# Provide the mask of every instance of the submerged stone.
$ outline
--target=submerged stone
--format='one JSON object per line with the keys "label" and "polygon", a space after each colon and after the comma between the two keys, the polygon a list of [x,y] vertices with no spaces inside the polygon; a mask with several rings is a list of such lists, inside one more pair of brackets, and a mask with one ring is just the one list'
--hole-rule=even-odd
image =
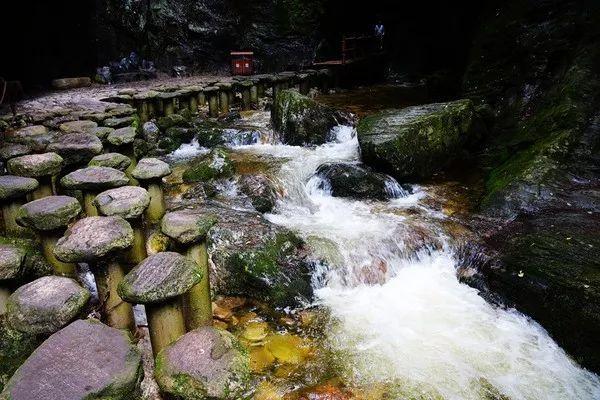
{"label": "submerged stone", "polygon": [[136,186],[124,186],[116,189],[110,189],[99,194],[94,200],[94,204],[102,215],[110,216],[115,215],[127,219],[136,218],[140,216],[148,206],[150,202],[150,197],[147,191],[143,188]]}
{"label": "submerged stone", "polygon": [[165,162],[156,158],[144,158],[139,161],[136,167],[132,172],[132,176],[140,180],[146,180],[159,179],[172,173],[168,164]]}
{"label": "submerged stone", "polygon": [[186,182],[205,182],[219,178],[226,178],[232,176],[236,170],[226,150],[222,148],[215,148],[208,154],[195,163],[183,173],[183,180]]}
{"label": "submerged stone", "polygon": [[22,197],[28,193],[38,188],[39,184],[37,180],[32,178],[10,175],[0,175],[0,201]]}
{"label": "submerged stone", "polygon": [[107,167],[88,167],[74,171],[63,177],[60,181],[61,186],[66,189],[87,190],[93,190],[97,191],[126,185],[129,183],[129,179],[125,174],[125,173],[116,169]]}
{"label": "submerged stone", "polygon": [[203,240],[206,236],[210,228],[218,221],[218,217],[215,215],[200,214],[191,210],[180,210],[166,213],[161,222],[161,230],[166,235],[182,244],[189,244]]}
{"label": "submerged stone", "polygon": [[0,244],[0,280],[13,279],[19,275],[25,260],[26,253],[22,248],[12,245]]}
{"label": "submerged stone", "polygon": [[27,203],[20,207],[17,213],[16,220],[20,225],[27,226],[40,231],[46,231],[61,228],[66,226],[79,215],[82,209],[79,201],[75,198],[67,196],[49,196]]}
{"label": "submerged stone", "polygon": [[144,304],[161,302],[183,294],[202,279],[202,271],[196,263],[188,258],[174,252],[162,252],[148,257],[129,272],[120,283],[118,289],[119,294],[125,301]]}
{"label": "submerged stone", "polygon": [[129,167],[131,163],[131,158],[119,153],[105,153],[94,157],[89,161],[88,166],[93,167],[91,166],[107,167],[116,169],[121,171],[125,171]]}
{"label": "submerged stone", "polygon": [[178,396],[183,399],[219,399],[234,400],[242,398],[250,383],[250,373],[248,356],[241,346],[229,332],[211,327],[201,327],[186,334],[158,354],[156,362],[155,378],[162,391],[169,395]]}
{"label": "submerged stone", "polygon": [[72,279],[58,276],[47,276],[36,280],[20,287],[11,295],[7,303],[7,318],[12,327],[20,331],[30,334],[49,334],[57,331],[66,325],[79,314],[90,298],[90,292]]}
{"label": "submerged stone", "polygon": [[476,112],[472,102],[468,100],[458,100],[453,102],[431,104],[409,107],[398,110],[388,110],[362,119],[358,125],[357,130],[363,161],[368,165],[391,174],[397,179],[423,179],[442,169],[451,162],[462,157],[469,146],[473,144],[484,132],[485,127]]}
{"label": "submerged stone", "polygon": [[94,320],[78,320],[51,336],[38,347],[10,379],[0,397],[3,400],[57,400],[92,399],[128,400],[139,397],[139,386],[142,376],[141,354],[131,342],[127,332],[112,328]]}
{"label": "submerged stone", "polygon": [[58,174],[62,168],[64,161],[62,157],[56,153],[52,152],[26,155],[10,159],[7,164],[8,170],[12,173],[16,175],[28,177],[39,177],[50,176]]}
{"label": "submerged stone", "polygon": [[308,97],[302,95],[295,90],[284,90],[277,93],[272,109],[271,120],[275,131],[279,132],[282,136],[282,141],[287,144],[295,145],[312,144],[323,144],[329,140],[331,129],[337,125],[350,124],[351,120],[349,115],[333,108],[319,103]]}
{"label": "submerged stone", "polygon": [[59,154],[64,160],[67,165],[86,163],[93,157],[101,153],[103,149],[102,143],[98,137],[92,133],[88,134],[84,133],[73,133],[60,136],[52,143],[48,145],[47,150]]}
{"label": "submerged stone", "polygon": [[54,250],[55,257],[64,262],[73,262],[96,261],[104,257],[113,252],[129,248],[133,243],[133,230],[128,222],[122,218],[113,216],[109,217],[89,217],[81,219],[68,229],[63,237],[59,239]]}

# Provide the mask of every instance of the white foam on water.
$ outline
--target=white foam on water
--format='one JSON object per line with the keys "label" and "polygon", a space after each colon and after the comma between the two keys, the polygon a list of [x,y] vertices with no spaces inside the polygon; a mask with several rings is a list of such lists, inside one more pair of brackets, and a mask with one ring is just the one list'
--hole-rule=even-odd
{"label": "white foam on water", "polygon": [[178,149],[169,154],[169,158],[173,160],[181,160],[188,159],[210,152],[207,148],[200,146],[198,141],[195,137],[190,143],[185,143],[181,145]]}

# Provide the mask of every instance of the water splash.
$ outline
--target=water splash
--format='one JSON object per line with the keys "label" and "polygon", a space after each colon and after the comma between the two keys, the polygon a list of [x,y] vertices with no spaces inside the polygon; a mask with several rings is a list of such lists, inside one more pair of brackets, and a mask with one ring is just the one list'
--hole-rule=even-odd
{"label": "water splash", "polygon": [[200,155],[207,154],[210,150],[202,146],[201,147],[196,137],[189,143],[185,143],[181,145],[178,149],[169,154],[169,159],[175,161],[188,159],[193,158]]}

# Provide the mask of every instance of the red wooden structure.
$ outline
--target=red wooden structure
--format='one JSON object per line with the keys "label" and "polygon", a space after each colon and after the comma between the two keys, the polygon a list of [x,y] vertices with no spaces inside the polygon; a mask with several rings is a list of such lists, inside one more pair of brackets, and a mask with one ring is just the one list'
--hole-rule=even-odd
{"label": "red wooden structure", "polygon": [[367,59],[370,57],[381,55],[380,42],[378,38],[372,35],[366,35],[364,36],[344,36],[341,42],[341,54],[339,59],[319,61],[314,63],[315,66],[321,66],[344,65],[353,63]]}
{"label": "red wooden structure", "polygon": [[250,51],[233,51],[230,53],[231,57],[231,70],[233,75],[250,75],[254,74],[254,53]]}

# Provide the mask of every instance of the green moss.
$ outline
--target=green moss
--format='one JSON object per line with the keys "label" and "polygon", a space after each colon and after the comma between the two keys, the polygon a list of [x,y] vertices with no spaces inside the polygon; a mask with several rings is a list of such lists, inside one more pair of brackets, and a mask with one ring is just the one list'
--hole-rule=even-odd
{"label": "green moss", "polygon": [[42,248],[40,243],[34,240],[0,236],[0,244],[10,244],[19,247],[25,251],[26,255],[24,266],[23,277],[32,280],[41,276],[52,275],[54,271],[51,265],[46,260],[41,251]]}
{"label": "green moss", "polygon": [[16,330],[11,327],[4,316],[0,316],[0,392],[12,375],[26,360],[42,341],[42,339]]}
{"label": "green moss", "polygon": [[185,182],[206,182],[220,178],[226,178],[232,176],[234,173],[234,167],[229,157],[228,151],[222,148],[215,148],[207,155],[203,157],[198,161],[193,164],[190,168],[183,173],[182,177]]}

